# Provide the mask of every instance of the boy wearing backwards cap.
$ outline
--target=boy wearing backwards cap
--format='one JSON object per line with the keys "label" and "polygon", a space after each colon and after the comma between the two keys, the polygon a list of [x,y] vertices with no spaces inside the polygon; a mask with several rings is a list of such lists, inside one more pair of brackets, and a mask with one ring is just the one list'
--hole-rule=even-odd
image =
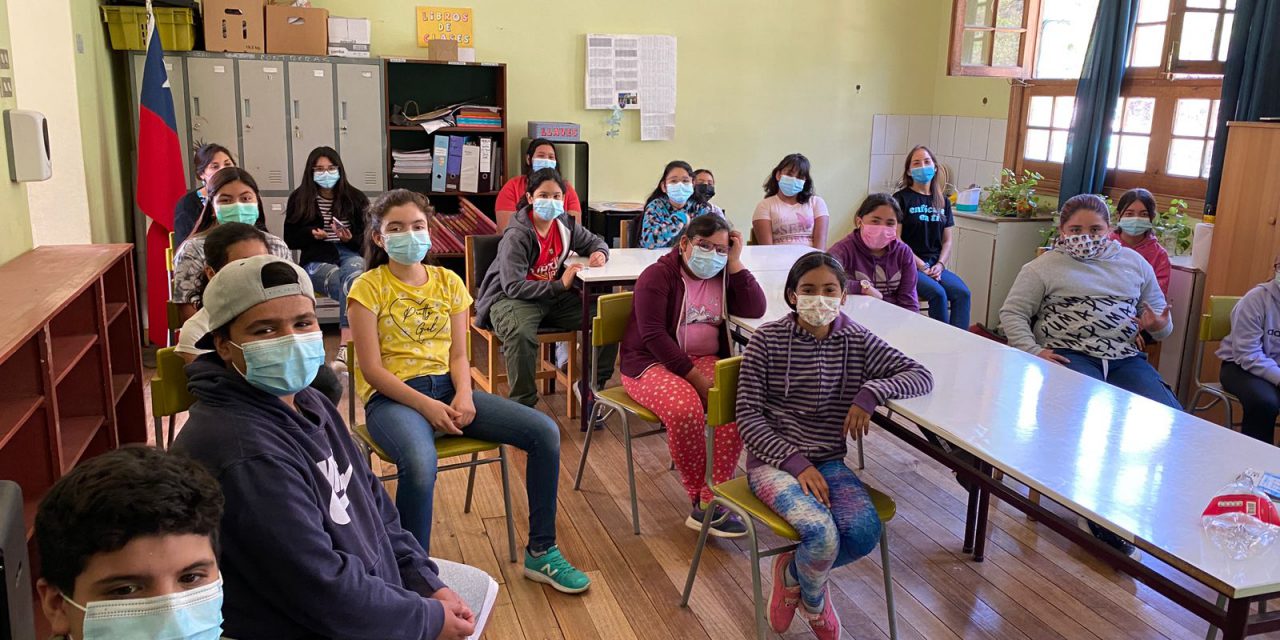
{"label": "boy wearing backwards cap", "polygon": [[463,640],[475,631],[475,614],[439,577],[437,568],[410,534],[401,529],[396,509],[356,449],[335,407],[308,385],[325,358],[310,279],[299,266],[266,254],[228,264],[210,281],[203,298],[212,330],[196,346],[213,350],[188,366],[189,388],[197,400],[174,448],[202,462],[219,479],[227,503],[222,521],[220,566],[225,584],[224,635],[241,640],[261,638],[432,639]]}

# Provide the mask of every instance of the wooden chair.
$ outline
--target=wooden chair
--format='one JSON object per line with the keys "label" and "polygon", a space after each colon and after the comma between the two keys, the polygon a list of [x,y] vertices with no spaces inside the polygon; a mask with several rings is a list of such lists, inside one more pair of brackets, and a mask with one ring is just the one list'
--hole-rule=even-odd
{"label": "wooden chair", "polygon": [[[714,496],[707,508],[681,600],[681,606],[687,606],[716,505],[721,505],[740,516],[747,525],[757,632],[758,638],[764,640],[770,630],[765,614],[766,602],[762,593],[760,559],[797,549],[800,536],[789,523],[773,511],[753,494],[744,475],[717,485],[713,484],[712,469],[714,458],[714,430],[735,421],[737,388],[742,356],[720,360],[716,365],[714,385],[708,392],[707,456],[706,480]],[[884,580],[890,639],[897,640],[897,622],[893,596],[887,523],[893,518],[896,512],[894,499],[865,484],[883,526],[879,543]],[[759,522],[790,543],[761,551],[755,521]]]}
{"label": "wooden chair", "polygon": [[[1205,411],[1222,402],[1224,406],[1227,428],[1234,428],[1236,423],[1233,419],[1233,403],[1239,404],[1239,399],[1222,388],[1221,382],[1205,382],[1200,379],[1206,342],[1219,341],[1226,337],[1231,331],[1231,312],[1242,297],[1236,296],[1210,296],[1210,313],[1202,314],[1193,369],[1196,387],[1188,407],[1188,412],[1194,414]],[[1199,403],[1203,395],[1213,396],[1213,400],[1201,407]]]}
{"label": "wooden chair", "polygon": [[633,226],[638,225],[639,219],[624,219],[619,221],[619,248],[633,248],[632,236],[633,230]]}
{"label": "wooden chair", "polygon": [[[435,439],[438,460],[470,455],[467,461],[437,466],[437,473],[452,470],[465,468],[469,470],[464,509],[464,513],[469,513],[471,508],[477,467],[495,463],[500,465],[503,496],[507,528],[510,563],[517,562],[515,532],[509,484],[509,468],[505,445],[463,436],[443,435]],[[355,376],[351,374],[348,378],[348,422],[353,440],[368,459],[372,470],[374,455],[386,463],[395,465],[396,461],[375,442],[368,430],[367,425],[356,421],[356,401]],[[354,342],[348,342],[348,360],[353,370],[358,367]],[[382,483],[399,479],[399,471],[383,475],[375,474]],[[498,451],[497,457],[479,458],[480,452]]]}
{"label": "wooden chair", "polygon": [[[155,446],[162,449],[171,447],[176,434],[176,416],[188,410],[195,400],[188,390],[185,372],[185,360],[170,347],[158,349],[156,356],[156,372],[150,383],[152,411],[154,424]],[[168,417],[169,432],[166,440],[163,431],[163,420]]]}
{"label": "wooden chair", "polygon": [[[184,322],[178,304],[171,300],[166,304],[167,324],[167,346],[173,346],[177,340],[177,334]],[[166,277],[166,286],[171,292],[175,264],[174,259],[176,251],[174,244],[174,235],[171,231],[168,235],[168,246],[165,251]]]}
{"label": "wooden chair", "polygon": [[[539,330],[540,356],[535,378],[543,381],[543,394],[550,395],[555,392],[555,382],[560,381],[566,389],[566,414],[571,419],[578,417],[579,405],[573,390],[573,383],[579,378],[578,331],[543,331]],[[485,342],[485,366],[483,371],[472,361],[471,374],[476,387],[493,394],[498,385],[507,382],[504,365],[500,364],[501,341],[492,330],[479,327],[475,322],[473,308],[469,320],[469,339],[473,334]],[[480,282],[496,257],[500,235],[467,235],[465,239],[465,277],[467,288],[474,300],[477,295]],[[562,371],[554,365],[554,345],[561,342],[568,343],[568,356],[567,371]],[[468,352],[469,360],[473,355],[469,347]]]}
{"label": "wooden chair", "polygon": [[[633,531],[637,536],[640,532],[632,440],[666,432],[657,415],[631,398],[621,385],[598,390],[595,384],[598,359],[594,359],[589,379],[596,399],[590,424],[594,424],[597,416],[609,410],[617,410],[621,416],[624,446],[626,451]],[[625,333],[632,309],[633,292],[607,294],[598,299],[596,316],[593,320],[592,347],[597,349],[604,346],[620,343]],[[595,429],[589,429],[585,438],[574,485],[575,490],[579,490]],[[646,423],[660,425],[656,428],[633,434],[627,418],[630,413]]]}

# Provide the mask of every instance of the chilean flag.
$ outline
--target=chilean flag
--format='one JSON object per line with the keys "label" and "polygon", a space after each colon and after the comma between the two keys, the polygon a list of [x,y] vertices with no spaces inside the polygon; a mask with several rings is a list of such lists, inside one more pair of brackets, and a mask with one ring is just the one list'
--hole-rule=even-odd
{"label": "chilean flag", "polygon": [[174,106],[163,58],[163,51],[149,0],[147,4],[149,28],[139,112],[136,191],[138,208],[151,220],[147,234],[146,260],[148,313],[149,323],[148,337],[155,345],[166,345],[168,336],[167,303],[169,299],[165,255],[174,221],[175,205],[186,193],[182,154],[177,130]]}

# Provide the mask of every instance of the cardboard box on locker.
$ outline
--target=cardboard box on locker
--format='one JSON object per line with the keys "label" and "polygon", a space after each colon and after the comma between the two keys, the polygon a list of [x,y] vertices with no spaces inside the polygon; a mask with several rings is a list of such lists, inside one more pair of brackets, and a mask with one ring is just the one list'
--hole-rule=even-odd
{"label": "cardboard box on locker", "polygon": [[207,51],[222,52],[263,53],[265,49],[264,44],[264,8],[265,0],[203,0],[203,13],[205,46]]}
{"label": "cardboard box on locker", "polygon": [[319,8],[270,5],[266,6],[266,53],[325,56],[328,52],[328,10]]}
{"label": "cardboard box on locker", "polygon": [[328,22],[328,55],[333,56],[364,58],[370,58],[370,45],[371,41],[370,22],[367,18],[348,18],[330,16]]}

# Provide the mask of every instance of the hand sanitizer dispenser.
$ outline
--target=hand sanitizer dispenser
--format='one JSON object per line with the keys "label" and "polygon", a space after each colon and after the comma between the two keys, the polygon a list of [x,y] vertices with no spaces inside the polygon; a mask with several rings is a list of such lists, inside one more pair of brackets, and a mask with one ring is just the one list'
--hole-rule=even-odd
{"label": "hand sanitizer dispenser", "polygon": [[6,146],[9,163],[11,180],[18,182],[43,181],[51,177],[52,171],[47,121],[42,113],[29,110],[13,109],[4,111],[4,122],[6,138]]}

